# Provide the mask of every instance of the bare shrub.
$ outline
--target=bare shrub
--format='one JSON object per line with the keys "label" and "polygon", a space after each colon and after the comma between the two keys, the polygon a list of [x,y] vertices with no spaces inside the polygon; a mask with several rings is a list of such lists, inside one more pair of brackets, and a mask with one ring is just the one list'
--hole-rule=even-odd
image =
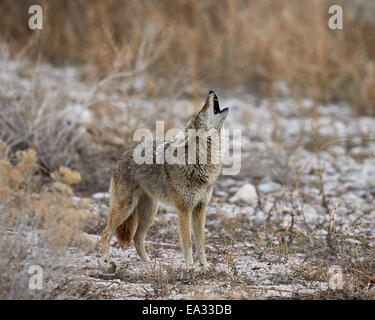
{"label": "bare shrub", "polygon": [[[35,180],[39,179],[36,173],[38,168],[36,152],[31,149],[20,151],[12,155],[8,146],[0,141],[0,227],[2,236],[0,243],[0,271],[2,275],[0,282],[0,297],[8,299],[17,298],[44,298],[49,296],[61,279],[64,269],[69,262],[66,251],[69,246],[78,246],[86,250],[92,250],[95,245],[86,234],[81,231],[87,224],[93,223],[88,204],[79,202],[75,204],[72,201],[72,191],[69,185],[58,182],[51,186],[45,186],[40,190],[34,190]],[[43,290],[29,290],[28,283],[30,276],[27,271],[31,265],[40,265],[44,272]],[[69,170],[72,176],[76,177],[79,175],[73,171]],[[68,172],[66,168],[62,172]]]}
{"label": "bare shrub", "polygon": [[80,122],[69,114],[70,110],[64,93],[60,92],[53,88],[43,87],[36,74],[31,88],[19,88],[17,83],[9,81],[0,87],[0,125],[1,129],[0,133],[0,137],[7,145],[16,150],[21,149],[34,148],[42,165],[52,171],[62,165],[67,166],[78,162],[80,156],[88,152],[88,145],[89,137],[85,129]]}

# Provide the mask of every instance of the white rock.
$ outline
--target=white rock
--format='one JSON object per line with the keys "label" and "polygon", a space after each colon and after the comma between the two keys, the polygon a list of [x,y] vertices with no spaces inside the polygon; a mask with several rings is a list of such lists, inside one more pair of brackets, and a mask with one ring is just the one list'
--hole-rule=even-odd
{"label": "white rock", "polygon": [[263,183],[258,186],[258,190],[261,192],[266,193],[273,192],[277,191],[281,189],[281,185],[278,183],[271,181],[269,182]]}
{"label": "white rock", "polygon": [[79,197],[73,196],[72,199],[72,205],[76,205],[80,202],[81,198]]}
{"label": "white rock", "polygon": [[252,205],[256,205],[258,200],[258,198],[256,190],[254,186],[250,184],[244,184],[231,199],[230,201],[233,202],[237,202],[235,201],[240,200],[247,203]]}
{"label": "white rock", "polygon": [[317,223],[321,217],[322,218],[324,219],[325,218],[321,216],[323,215],[319,215],[316,209],[312,206],[307,204],[304,208],[304,212],[305,218],[307,223]]}
{"label": "white rock", "polygon": [[109,193],[96,193],[91,196],[94,199],[98,200],[105,199],[109,199],[110,195],[109,197]]}
{"label": "white rock", "polygon": [[375,173],[370,174],[368,175],[366,181],[367,179],[367,183],[370,188],[371,188],[375,187]]}
{"label": "white rock", "polygon": [[224,191],[219,190],[215,191],[215,196],[219,197],[223,199],[227,198],[228,194]]}

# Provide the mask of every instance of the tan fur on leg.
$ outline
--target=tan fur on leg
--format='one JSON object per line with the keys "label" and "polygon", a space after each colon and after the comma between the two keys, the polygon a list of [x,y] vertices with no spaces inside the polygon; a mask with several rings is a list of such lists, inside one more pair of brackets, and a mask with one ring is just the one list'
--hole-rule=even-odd
{"label": "tan fur on leg", "polygon": [[185,261],[187,269],[188,268],[192,268],[193,266],[192,248],[191,233],[191,212],[185,211],[178,209],[178,215],[180,235],[180,239],[183,251]]}
{"label": "tan fur on leg", "polygon": [[192,215],[193,227],[194,239],[195,243],[196,251],[199,257],[199,260],[203,270],[207,270],[208,266],[205,253],[205,233],[204,233],[206,217],[206,206],[204,205],[199,204],[193,211]]}
{"label": "tan fur on leg", "polygon": [[134,238],[134,242],[136,250],[139,255],[143,261],[147,264],[151,261],[145,249],[145,237],[148,230],[153,223],[157,212],[158,206],[158,202],[146,194],[143,194],[140,198],[138,205],[137,210],[139,217],[139,223]]}
{"label": "tan fur on leg", "polygon": [[[111,203],[109,211],[108,223],[103,233],[102,242],[102,258],[104,262],[108,262],[109,258],[109,244],[110,240],[118,228],[132,215],[134,210],[137,203],[137,198],[133,196],[128,197],[128,202],[122,199],[117,197],[117,195],[114,191],[111,195]],[[128,242],[128,237],[134,235],[138,222],[137,214],[129,220],[129,225],[125,223],[125,226],[121,227],[118,234],[126,238],[120,238],[122,243],[124,244]]]}

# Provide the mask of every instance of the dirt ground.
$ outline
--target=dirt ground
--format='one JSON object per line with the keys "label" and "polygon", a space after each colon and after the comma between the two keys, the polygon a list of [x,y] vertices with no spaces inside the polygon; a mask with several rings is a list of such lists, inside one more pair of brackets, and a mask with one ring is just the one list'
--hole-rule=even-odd
{"label": "dirt ground", "polygon": [[[313,147],[312,128],[308,127],[309,120],[293,114],[292,104],[280,103],[278,111],[278,139],[272,139],[272,129],[256,125],[272,115],[265,109],[253,107],[247,101],[229,100],[225,103],[232,107],[231,111],[234,115],[229,122],[229,126],[242,127],[246,130],[242,137],[242,165],[240,174],[233,176],[221,176],[216,183],[213,196],[207,212],[206,235],[207,239],[206,248],[210,269],[204,274],[197,265],[194,271],[185,270],[179,241],[176,209],[161,203],[155,223],[148,233],[146,246],[152,261],[152,267],[147,270],[132,246],[124,250],[119,247],[115,239],[111,241],[112,270],[105,272],[98,267],[99,245],[95,254],[72,249],[71,273],[53,294],[52,298],[117,299],[162,299],[209,298],[228,299],[279,298],[318,299],[374,298],[374,281],[375,157],[375,141],[363,137],[372,135],[375,128],[374,119],[365,117],[352,120],[350,109],[342,105],[337,115],[337,106],[326,106],[318,119],[320,125],[318,134],[320,144],[343,137],[349,141],[335,143],[318,152]],[[105,225],[108,208],[108,193],[97,193],[91,196],[93,200],[92,211],[101,222],[93,231],[88,231],[93,241],[98,243]],[[243,199],[235,195],[247,183],[255,187],[256,194]],[[333,281],[338,267],[341,284]],[[244,122],[244,114],[235,115],[245,109],[245,114],[252,121]],[[311,106],[307,100],[306,111]]]}
{"label": "dirt ground", "polygon": [[[58,258],[45,248],[39,231],[30,221],[18,232],[19,244],[26,244],[26,253],[6,258],[5,266],[14,265],[16,276],[33,261],[45,269],[45,289],[36,296],[51,299],[174,299],[197,298],[237,299],[288,298],[311,299],[359,299],[375,297],[375,242],[375,118],[356,115],[351,107],[345,104],[318,105],[308,98],[298,102],[290,100],[286,92],[275,102],[250,95],[242,88],[220,92],[221,104],[230,108],[230,114],[225,124],[228,129],[242,129],[241,141],[231,141],[233,156],[241,159],[241,170],[236,176],[221,175],[214,187],[213,196],[207,211],[206,248],[210,270],[204,274],[198,266],[192,271],[185,270],[179,241],[176,208],[161,204],[155,221],[146,238],[146,247],[152,261],[151,268],[147,271],[132,246],[122,250],[114,238],[111,243],[112,270],[103,271],[98,266],[100,238],[106,223],[109,202],[107,190],[110,175],[117,158],[122,153],[129,130],[141,127],[154,129],[155,120],[174,120],[167,126],[181,128],[194,111],[192,99],[177,99],[169,109],[169,100],[151,101],[141,94],[132,96],[129,103],[121,102],[123,98],[100,91],[94,96],[87,86],[80,81],[74,69],[55,69],[45,66],[38,71],[39,80],[48,94],[52,94],[57,87],[65,93],[67,112],[63,114],[80,130],[91,135],[91,142],[102,153],[85,153],[85,139],[78,145],[79,151],[74,162],[63,158],[67,166],[82,164],[83,182],[75,186],[75,194],[70,196],[66,209],[74,213],[75,203],[86,200],[92,223],[85,226],[82,237],[94,244],[94,250],[69,245]],[[3,98],[12,102],[33,88],[31,75],[22,75],[14,62],[3,64],[2,81],[11,89],[3,90]],[[90,106],[90,99],[98,99],[103,96],[118,107],[108,110]],[[46,168],[55,159],[46,157],[43,162]],[[47,202],[47,211],[53,212],[57,209]],[[17,233],[16,229],[4,230],[4,234]],[[0,210],[7,212],[6,206],[0,203]],[[53,153],[48,154],[64,157],[65,153]],[[23,295],[22,290],[14,294],[16,298]],[[39,194],[31,193],[31,197],[39,198]],[[12,275],[8,268],[6,274]]]}

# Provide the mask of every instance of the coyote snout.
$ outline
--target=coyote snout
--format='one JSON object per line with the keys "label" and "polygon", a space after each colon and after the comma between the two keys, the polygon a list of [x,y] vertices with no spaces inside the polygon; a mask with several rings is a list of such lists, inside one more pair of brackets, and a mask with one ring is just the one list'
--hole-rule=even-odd
{"label": "coyote snout", "polygon": [[[193,136],[195,148],[193,151],[196,157],[196,163],[189,162],[172,164],[166,163],[138,164],[134,160],[133,153],[136,146],[131,147],[126,150],[117,164],[110,183],[110,206],[107,226],[104,231],[102,239],[102,261],[109,262],[109,242],[114,233],[122,246],[129,245],[133,239],[138,254],[147,265],[150,261],[145,249],[145,234],[153,223],[158,207],[158,201],[174,204],[178,210],[179,231],[185,262],[188,268],[193,266],[191,231],[192,224],[196,248],[202,268],[206,270],[208,266],[206,258],[204,245],[205,241],[204,232],[206,216],[206,207],[210,199],[214,184],[220,172],[221,166],[222,152],[220,132],[222,125],[229,112],[228,108],[220,110],[219,101],[216,93],[211,89],[201,110],[190,119],[185,129],[185,136],[168,142],[152,141],[154,160],[158,156],[157,152],[166,152],[167,148],[174,147],[177,151],[189,149],[192,137],[188,133],[189,129],[196,129],[200,134]],[[213,131],[217,133],[217,139],[212,138]],[[209,161],[213,159],[217,161]]]}

